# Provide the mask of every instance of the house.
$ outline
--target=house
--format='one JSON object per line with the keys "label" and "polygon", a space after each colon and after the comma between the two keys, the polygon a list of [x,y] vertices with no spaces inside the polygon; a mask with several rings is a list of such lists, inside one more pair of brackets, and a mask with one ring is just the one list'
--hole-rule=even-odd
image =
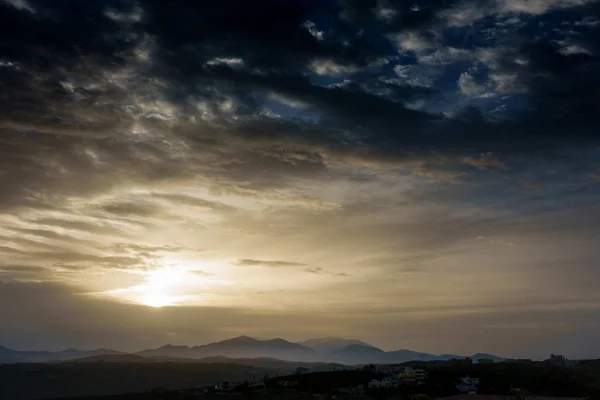
{"label": "house", "polygon": [[416,381],[417,381],[418,384],[424,384],[427,379],[428,379],[428,372],[422,369],[413,369],[413,373]]}
{"label": "house", "polygon": [[423,384],[426,379],[427,379],[428,375],[426,371],[422,369],[415,369],[407,366],[405,367],[397,367],[396,370],[395,378],[399,380],[404,383],[417,382],[417,384]]}
{"label": "house", "polygon": [[472,378],[467,375],[466,377],[462,378],[460,378],[460,383],[456,385],[457,390],[462,393],[475,394],[476,394],[478,385],[479,385],[479,379],[477,378]]}
{"label": "house", "polygon": [[402,382],[403,383],[411,383],[415,381],[415,379],[414,370],[410,367],[403,367],[395,374],[395,378]]}
{"label": "house", "polygon": [[374,379],[369,382],[368,387],[371,388],[392,388],[397,387],[400,383],[400,381],[396,379],[390,377],[386,377],[381,380],[376,380]]}
{"label": "house", "polygon": [[215,390],[220,391],[232,391],[240,386],[244,384],[244,382],[239,380],[224,380],[222,381],[218,381],[215,386]]}

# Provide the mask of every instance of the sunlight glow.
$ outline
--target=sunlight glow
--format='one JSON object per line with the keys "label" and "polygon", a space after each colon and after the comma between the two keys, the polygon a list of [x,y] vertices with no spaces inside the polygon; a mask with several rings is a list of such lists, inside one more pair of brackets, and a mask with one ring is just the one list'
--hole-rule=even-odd
{"label": "sunlight glow", "polygon": [[140,303],[155,308],[159,308],[176,304],[178,301],[178,297],[172,296],[158,292],[148,292],[139,298]]}
{"label": "sunlight glow", "polygon": [[200,261],[191,260],[183,256],[170,254],[152,263],[153,269],[134,269],[126,271],[131,275],[137,276],[136,283],[128,286],[89,294],[108,296],[127,302],[157,308],[169,306],[180,306],[204,304],[216,300],[215,288],[220,287],[230,286],[232,282],[214,276],[218,267],[216,263],[204,260]]}
{"label": "sunlight glow", "polygon": [[157,308],[166,306],[173,305],[182,300],[184,296],[177,296],[172,294],[173,291],[177,291],[186,280],[187,271],[179,267],[163,267],[147,273],[145,284],[138,286],[140,294],[137,300],[142,304]]}

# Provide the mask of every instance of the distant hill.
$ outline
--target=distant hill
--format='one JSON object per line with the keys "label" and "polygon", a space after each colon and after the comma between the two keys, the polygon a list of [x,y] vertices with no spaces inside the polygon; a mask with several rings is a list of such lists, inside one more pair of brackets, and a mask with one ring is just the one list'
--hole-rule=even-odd
{"label": "distant hill", "polygon": [[343,364],[316,362],[295,362],[263,357],[255,358],[231,358],[220,356],[197,359],[176,357],[170,357],[158,356],[146,357],[134,354],[125,354],[121,355],[102,355],[64,361],[60,363],[69,364],[119,363],[140,364],[146,364],[150,363],[157,364],[179,363],[214,364],[232,364],[269,369],[273,371],[278,375],[292,374],[296,372],[297,368],[302,367],[314,372],[333,371],[344,368]]}
{"label": "distant hill", "polygon": [[356,339],[348,339],[333,337],[328,337],[324,338],[311,339],[298,343],[304,346],[312,349],[321,354],[330,354],[340,350],[346,347],[352,345],[357,345],[374,347],[369,344],[360,340]]}
{"label": "distant hill", "polygon": [[377,363],[382,361],[385,356],[386,352],[378,348],[369,345],[351,344],[335,351],[331,355],[332,359],[345,364],[354,364]]}
{"label": "distant hill", "polygon": [[0,346],[0,363],[6,363],[42,362],[61,361],[94,356],[103,355],[107,355],[128,354],[126,353],[110,349],[83,350],[71,348],[56,352],[44,351],[19,351]]}
{"label": "distant hill", "polygon": [[67,363],[91,363],[95,362],[118,363],[129,363],[152,362],[162,362],[162,360],[155,360],[137,355],[133,354],[107,354],[103,355],[96,355],[88,357],[73,359],[62,362]]}
{"label": "distant hill", "polygon": [[90,396],[113,395],[136,392],[144,392],[160,387],[168,390],[185,389],[214,385],[218,380],[248,380],[253,381],[263,379],[266,375],[277,376],[279,370],[238,364],[224,363],[213,364],[207,363],[116,362],[112,363],[94,362],[66,363],[45,363],[0,365],[0,399],[5,400],[17,399],[28,400]]}
{"label": "distant hill", "polygon": [[486,353],[477,353],[469,357],[473,360],[476,361],[480,359],[490,359],[494,361],[495,362],[501,362],[506,360],[505,358],[499,357],[495,355]]}
{"label": "distant hill", "polygon": [[395,351],[391,351],[386,353],[386,358],[387,362],[392,363],[400,363],[410,361],[428,361],[445,360],[449,360],[453,358],[466,358],[462,356],[448,354],[440,355],[435,355],[427,353],[417,352],[409,350],[397,350]]}
{"label": "distant hill", "polygon": [[223,356],[233,358],[246,358],[265,357],[283,360],[298,361],[318,361],[322,358],[312,349],[297,343],[293,343],[282,339],[260,340],[245,336],[241,336],[231,339],[212,343],[205,345],[189,347],[187,346],[175,346],[169,345],[156,349],[145,350],[135,354],[143,356],[158,356],[175,357],[202,358],[218,356]]}
{"label": "distant hill", "polygon": [[[19,351],[0,346],[0,364],[7,364],[31,362],[58,362],[67,360],[86,359],[82,362],[125,362],[129,360],[137,362],[207,362],[201,360],[226,361],[236,362],[240,360],[257,359],[294,362],[297,366],[301,362],[318,363],[336,363],[349,365],[366,364],[396,364],[411,361],[426,361],[447,360],[466,357],[452,354],[437,355],[406,350],[385,351],[357,339],[329,338],[311,339],[297,344],[283,339],[259,339],[243,336],[234,338],[198,346],[174,345],[169,344],[155,349],[148,349],[132,354],[109,349],[82,350],[73,348],[55,352],[45,351]],[[485,353],[478,353],[469,357],[476,361],[483,358],[499,362],[505,359],[494,355]]]}

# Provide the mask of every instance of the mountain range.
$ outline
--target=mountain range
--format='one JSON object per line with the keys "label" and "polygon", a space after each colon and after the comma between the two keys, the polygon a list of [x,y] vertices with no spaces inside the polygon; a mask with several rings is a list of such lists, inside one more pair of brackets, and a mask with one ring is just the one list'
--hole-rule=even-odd
{"label": "mountain range", "polygon": [[[81,359],[97,360],[99,356],[121,356],[112,359],[140,360],[137,356],[143,359],[159,359],[173,361],[187,361],[220,358],[224,360],[262,358],[302,362],[329,362],[349,365],[362,364],[389,364],[413,361],[428,361],[458,359],[466,357],[452,354],[437,355],[406,350],[385,351],[360,340],[328,337],[319,339],[312,339],[297,343],[279,339],[258,339],[245,336],[235,338],[197,346],[173,345],[169,344],[155,349],[149,349],[134,353],[127,353],[109,349],[84,350],[70,349],[56,352],[44,351],[17,351],[0,346],[0,363],[45,362]],[[500,362],[505,359],[491,354],[479,353],[469,356],[474,360],[485,358]],[[124,357],[129,354],[135,357]]]}
{"label": "mountain range", "polygon": [[0,363],[38,362],[58,361],[67,360],[104,355],[110,355],[127,354],[127,353],[109,349],[82,350],[71,348],[60,351],[53,352],[49,351],[19,351],[0,346]]}

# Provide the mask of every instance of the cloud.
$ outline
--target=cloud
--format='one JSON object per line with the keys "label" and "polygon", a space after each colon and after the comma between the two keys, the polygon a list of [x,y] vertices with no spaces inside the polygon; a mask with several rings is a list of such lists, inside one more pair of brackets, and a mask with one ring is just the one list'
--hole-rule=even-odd
{"label": "cloud", "polygon": [[304,271],[314,274],[323,274],[325,272],[323,268],[308,268]]}
{"label": "cloud", "polygon": [[108,247],[111,249],[118,252],[179,252],[186,249],[176,246],[165,245],[161,246],[144,245],[131,243],[117,243]]}
{"label": "cloud", "polygon": [[462,61],[467,61],[472,60],[474,56],[472,52],[466,49],[445,46],[445,47],[435,50],[434,52],[419,56],[420,63],[432,65],[441,65],[454,63]]}
{"label": "cloud", "polygon": [[241,266],[256,266],[279,267],[299,267],[306,266],[306,264],[294,262],[285,261],[277,260],[265,260],[245,259],[241,259],[235,264]]}
{"label": "cloud", "polygon": [[414,172],[416,175],[426,179],[438,181],[446,182],[454,184],[459,184],[463,182],[462,179],[468,175],[466,172],[456,171],[451,171],[433,167],[422,166],[422,167],[415,168]]}
{"label": "cloud", "polygon": [[5,272],[21,274],[35,274],[47,272],[49,270],[46,268],[37,266],[29,265],[0,265],[0,272]]}
{"label": "cloud", "polygon": [[460,76],[457,83],[461,93],[468,96],[477,96],[483,94],[487,90],[486,86],[481,84],[477,83],[475,79],[472,75],[467,72],[463,72]]}
{"label": "cloud", "polygon": [[537,0],[524,2],[517,0],[494,0],[482,2],[468,1],[458,2],[456,6],[446,9],[441,12],[441,17],[445,19],[450,26],[461,27],[472,24],[481,19],[490,16],[502,16],[514,14],[540,15],[555,9],[574,7],[581,6],[591,2],[591,0]]}
{"label": "cloud", "polygon": [[101,206],[102,210],[112,214],[124,216],[143,217],[148,217],[156,215],[161,208],[151,204],[136,203],[128,202],[118,202],[116,203],[106,204]]}
{"label": "cloud", "polygon": [[390,35],[391,40],[395,43],[400,51],[410,51],[419,52],[431,49],[435,46],[435,40],[433,36],[429,34],[424,33],[408,32],[404,32]]}
{"label": "cloud", "polygon": [[481,154],[479,158],[469,157],[465,157],[462,162],[463,164],[472,166],[472,167],[484,170],[488,168],[506,168],[506,164],[494,157],[492,153],[488,152],[489,153]]}
{"label": "cloud", "polygon": [[195,275],[204,277],[209,276],[215,276],[212,273],[201,270],[194,270],[189,272]]}

